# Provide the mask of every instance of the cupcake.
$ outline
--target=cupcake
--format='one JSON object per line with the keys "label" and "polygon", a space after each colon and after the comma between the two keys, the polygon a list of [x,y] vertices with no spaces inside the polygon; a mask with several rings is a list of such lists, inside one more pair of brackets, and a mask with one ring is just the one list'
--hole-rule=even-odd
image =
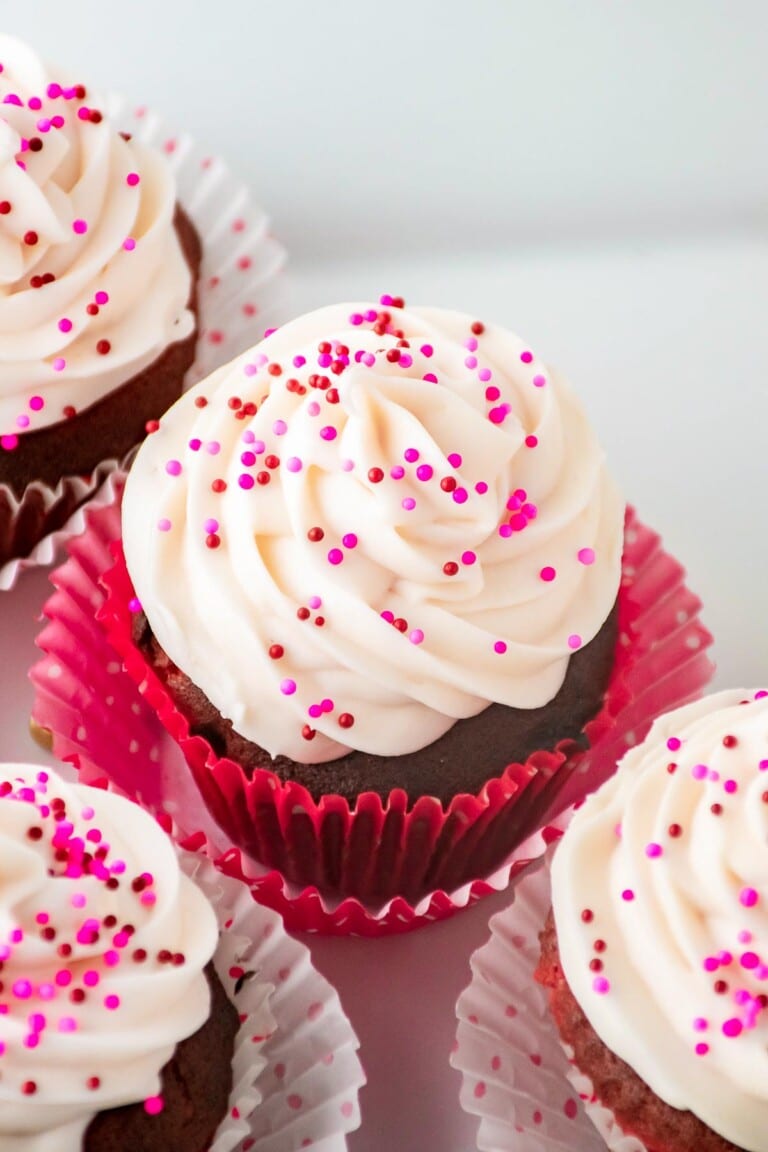
{"label": "cupcake", "polygon": [[59,1152],[135,1149],[200,1152],[208,1148],[228,1108],[239,1013],[226,992],[212,962],[219,938],[216,914],[198,886],[180,869],[176,850],[153,819],[130,801],[99,789],[69,784],[48,769],[11,763],[0,768],[0,834],[3,846],[2,1008],[0,1012],[0,1143],[3,1147],[53,1149]]}
{"label": "cupcake", "polygon": [[0,562],[27,554],[41,538],[62,525],[83,497],[82,477],[90,477],[105,460],[121,460],[145,435],[146,426],[180,395],[184,377],[195,355],[197,279],[202,249],[193,224],[178,203],[175,182],[163,156],[112,125],[100,95],[45,66],[25,43],[2,35],[0,45],[0,284]]}
{"label": "cupcake", "polygon": [[210,810],[235,844],[292,880],[373,902],[398,892],[410,898],[484,874],[507,855],[526,831],[545,786],[587,741],[586,728],[602,708],[615,663],[624,508],[591,427],[568,385],[510,332],[459,313],[409,308],[386,296],[380,305],[333,306],[294,320],[184,395],[145,442],[129,474],[123,504],[123,540],[130,584],[112,573],[111,640],[183,749]]}
{"label": "cupcake", "polygon": [[671,1152],[693,1148],[707,1152],[764,1152],[768,1145],[768,994],[768,921],[765,908],[768,878],[768,693],[732,689],[670,713],[655,723],[646,741],[625,756],[616,774],[577,811],[554,855],[552,867],[552,914],[542,937],[537,979],[547,989],[552,1018],[574,1066],[573,1081],[612,1148],[630,1137],[649,1152]]}

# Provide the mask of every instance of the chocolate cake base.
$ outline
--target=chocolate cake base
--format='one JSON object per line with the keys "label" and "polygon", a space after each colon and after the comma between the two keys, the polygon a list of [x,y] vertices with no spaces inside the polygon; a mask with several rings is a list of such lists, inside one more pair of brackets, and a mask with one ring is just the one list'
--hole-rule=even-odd
{"label": "chocolate cake base", "polygon": [[743,1150],[711,1130],[691,1112],[676,1109],[661,1100],[637,1074],[605,1045],[595,1032],[569,988],[561,967],[554,919],[551,912],[540,937],[541,955],[535,978],[547,989],[551,1012],[561,1038],[573,1051],[573,1061],[577,1068],[592,1081],[595,1097],[611,1112],[624,1132],[636,1136],[651,1152],[739,1152]]}
{"label": "chocolate cake base", "polygon": [[226,1113],[232,1084],[232,1061],[235,1037],[239,1027],[239,1015],[229,1000],[213,967],[210,963],[205,971],[211,992],[211,1010],[208,1020],[196,1033],[179,1043],[172,1059],[161,1072],[163,1111],[149,1116],[140,1102],[100,1112],[92,1121],[84,1135],[83,1152],[205,1152]]}
{"label": "chocolate cake base", "polygon": [[489,779],[502,774],[509,763],[524,762],[536,750],[549,750],[567,738],[585,744],[583,726],[599,712],[613,665],[618,626],[616,605],[600,631],[590,643],[570,657],[566,679],[554,699],[538,709],[517,709],[494,703],[476,716],[457,721],[444,735],[423,749],[400,756],[384,757],[357,751],[318,765],[299,763],[282,756],[272,758],[266,751],[238,734],[199,688],[172,663],[155,638],[143,613],[134,619],[134,642],[168,689],[177,707],[188,718],[191,734],[203,736],[218,756],[226,756],[242,766],[249,778],[258,767],[274,772],[281,780],[302,783],[317,802],[323,795],[337,794],[353,803],[361,792],[373,792],[385,799],[393,789],[403,789],[412,804],[421,796],[434,796],[446,804],[458,793],[476,794]]}
{"label": "chocolate cake base", "polygon": [[[91,406],[71,418],[20,436],[18,446],[10,451],[0,451],[0,486],[9,489],[18,499],[27,493],[22,509],[16,514],[7,492],[0,490],[0,565],[12,557],[26,556],[42,537],[62,526],[78,505],[78,498],[69,488],[46,510],[42,495],[34,490],[27,492],[28,486],[36,480],[54,489],[63,477],[90,476],[102,460],[121,459],[146,436],[146,422],[160,417],[181,394],[184,377],[194,359],[197,333],[196,329],[190,336],[169,346],[153,363]],[[197,316],[197,282],[202,255],[200,241],[191,219],[177,206],[174,224],[193,279],[189,306]]]}

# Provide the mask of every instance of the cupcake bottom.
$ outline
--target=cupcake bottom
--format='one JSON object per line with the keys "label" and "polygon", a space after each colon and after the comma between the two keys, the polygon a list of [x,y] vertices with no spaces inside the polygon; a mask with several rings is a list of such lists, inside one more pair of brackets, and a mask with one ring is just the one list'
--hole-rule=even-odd
{"label": "cupcake bottom", "polygon": [[[150,365],[87,409],[67,419],[21,436],[16,449],[0,451],[0,566],[15,557],[25,557],[42,538],[62,527],[84,498],[81,478],[97,471],[102,461],[121,461],[146,434],[146,422],[159,417],[181,394],[185,374],[195,358],[196,330],[187,339],[172,344]],[[177,206],[175,226],[194,284],[189,305],[197,315],[197,284],[202,256],[200,239],[189,217]]]}
{"label": "cupcake bottom", "polygon": [[208,1019],[199,1030],[177,1045],[173,1058],[163,1069],[161,1075],[161,1093],[164,1103],[162,1113],[149,1115],[141,1102],[111,1109],[97,1114],[88,1126],[83,1143],[84,1152],[134,1152],[138,1148],[148,1152],[204,1152],[209,1146],[219,1125],[226,1114],[232,1083],[232,1060],[236,1036],[240,1024],[238,1012],[228,998],[212,964],[208,964],[206,974],[211,994],[211,1011]]}
{"label": "cupcake bottom", "polygon": [[441,738],[414,753],[387,757],[354,751],[341,758],[320,764],[300,763],[281,756],[273,758],[265,750],[238,734],[199,688],[172,663],[155,638],[144,614],[137,614],[133,628],[134,641],[189,723],[189,735],[203,737],[217,757],[227,757],[241,766],[248,777],[265,768],[284,782],[292,781],[306,788],[316,802],[331,793],[354,803],[361,793],[375,793],[385,801],[393,789],[402,789],[411,805],[424,796],[436,797],[445,806],[459,793],[477,793],[492,776],[502,774],[510,762],[523,763],[539,749],[552,749],[566,739],[587,747],[584,727],[600,709],[613,665],[618,629],[618,611],[616,605],[595,639],[570,658],[566,679],[555,697],[546,705],[533,709],[517,709],[493,703],[477,715],[456,722]]}
{"label": "cupcake bottom", "polygon": [[552,912],[541,934],[541,956],[534,978],[547,989],[550,1009],[559,1034],[575,1068],[574,1082],[582,1088],[581,1079],[585,1076],[589,1083],[589,1094],[597,1115],[607,1109],[620,1137],[634,1137],[650,1152],[687,1152],[690,1148],[700,1152],[743,1152],[740,1148],[713,1131],[690,1111],[676,1109],[660,1099],[638,1075],[606,1046],[595,1032],[569,987],[559,962],[559,950]]}

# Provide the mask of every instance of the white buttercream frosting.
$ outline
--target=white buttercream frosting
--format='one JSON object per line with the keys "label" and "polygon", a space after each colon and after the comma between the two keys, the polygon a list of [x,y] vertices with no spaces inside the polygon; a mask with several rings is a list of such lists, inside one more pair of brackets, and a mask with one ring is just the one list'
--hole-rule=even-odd
{"label": "white buttercream frosting", "polygon": [[158,1097],[161,1071],[180,1040],[196,1031],[208,1017],[211,997],[203,970],[216,948],[218,933],[214,911],[197,887],[181,872],[173,845],[152,818],[131,802],[106,791],[66,783],[49,769],[11,763],[0,770],[0,981],[0,1146],[10,1152],[80,1152],[86,1127],[97,1111]]}
{"label": "white buttercream frosting", "polygon": [[88,407],[150,364],[173,342],[186,338],[194,329],[194,318],[188,306],[192,279],[173,224],[176,200],[175,181],[163,157],[134,139],[124,139],[110,121],[100,96],[67,81],[44,65],[28,46],[13,38],[0,35],[0,384],[0,434],[4,448],[13,447],[13,438],[59,421]]}
{"label": "white buttercream frosting", "polygon": [[595,637],[615,602],[620,578],[623,508],[593,431],[568,385],[510,332],[452,311],[363,305],[337,305],[297,318],[203,382],[171,408],[141,450],[128,478],[124,502],[124,553],[138,597],[161,647],[244,736],[269,751],[302,762],[324,762],[353,748],[387,756],[417,750],[493,701],[526,709],[546,704],[560,689],[571,653]]}
{"label": "white buttercream frosting", "polygon": [[768,1152],[768,954],[768,693],[731,689],[670,713],[656,722],[645,742],[626,755],[615,774],[575,815],[552,861],[552,897],[562,968],[571,989],[599,1037],[669,1105],[695,1113],[708,1127],[747,1152]]}

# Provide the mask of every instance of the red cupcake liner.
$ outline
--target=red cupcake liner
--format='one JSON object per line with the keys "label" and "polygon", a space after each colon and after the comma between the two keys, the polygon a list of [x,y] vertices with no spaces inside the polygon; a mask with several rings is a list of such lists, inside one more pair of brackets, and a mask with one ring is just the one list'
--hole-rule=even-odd
{"label": "red cupcake liner", "polygon": [[[684,587],[682,567],[662,550],[659,538],[628,513],[619,615],[620,635],[616,663],[601,712],[585,728],[589,749],[569,741],[532,755],[525,764],[513,764],[474,795],[458,795],[445,810],[436,798],[421,798],[409,811],[404,792],[397,790],[384,800],[371,793],[362,794],[353,808],[340,796],[327,796],[316,803],[305,789],[262,770],[249,781],[236,763],[216,756],[203,738],[189,736],[187,723],[131,641],[130,582],[122,559],[118,503],[88,514],[88,531],[70,545],[68,561],[51,577],[58,588],[43,610],[50,621],[37,641],[47,654],[31,672],[37,691],[32,718],[52,733],[55,754],[74,763],[85,779],[109,777],[120,789],[172,822],[176,837],[214,857],[222,871],[248,879],[256,898],[283,912],[290,927],[346,934],[401,931],[445,916],[506,885],[522,864],[544,850],[541,835],[534,846],[523,844],[576,796],[581,797],[612,771],[623,750],[642,736],[656,714],[701,694],[713,671],[705,651],[712,640],[698,619],[699,601]],[[327,894],[330,884],[346,887],[344,899]],[[163,737],[157,716],[174,740]]]}

